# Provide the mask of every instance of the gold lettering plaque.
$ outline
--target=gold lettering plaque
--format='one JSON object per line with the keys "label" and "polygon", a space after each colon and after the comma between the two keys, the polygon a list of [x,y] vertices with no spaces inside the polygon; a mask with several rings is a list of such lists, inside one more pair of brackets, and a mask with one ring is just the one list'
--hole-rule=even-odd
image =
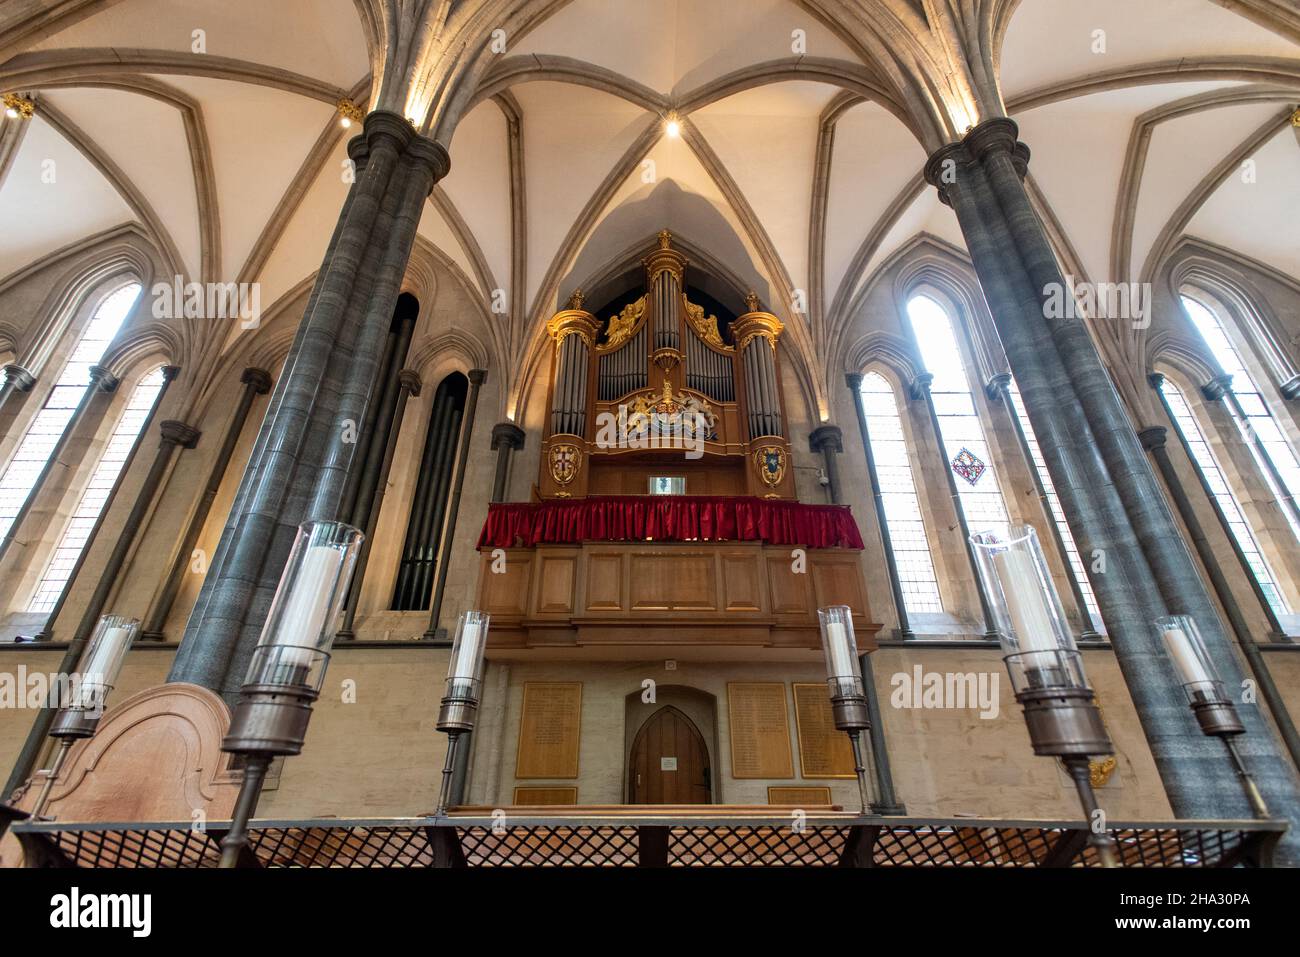
{"label": "gold lettering plaque", "polygon": [[805,778],[854,778],[855,774],[851,743],[847,734],[835,728],[827,684],[820,683],[795,683],[793,687],[800,758],[801,776]]}
{"label": "gold lettering plaque", "polygon": [[517,754],[516,779],[572,779],[578,777],[582,687],[582,682],[525,682]]}
{"label": "gold lettering plaque", "polygon": [[827,787],[792,787],[770,786],[767,790],[769,805],[791,806],[795,807],[828,806],[832,804],[831,788]]}
{"label": "gold lettering plaque", "polygon": [[784,683],[757,682],[753,683],[727,683],[728,697],[732,777],[738,779],[788,779],[794,777]]}

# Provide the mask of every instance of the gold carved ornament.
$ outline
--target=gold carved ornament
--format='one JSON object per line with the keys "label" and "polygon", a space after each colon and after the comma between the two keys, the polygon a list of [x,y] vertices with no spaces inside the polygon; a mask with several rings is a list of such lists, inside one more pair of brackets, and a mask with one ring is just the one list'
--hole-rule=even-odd
{"label": "gold carved ornament", "polygon": [[607,351],[618,347],[630,338],[644,312],[647,297],[643,295],[638,300],[625,306],[617,316],[611,316],[607,332],[606,341],[601,348]]}
{"label": "gold carved ornament", "polygon": [[703,306],[692,303],[683,295],[683,301],[687,318],[699,338],[721,350],[731,351],[729,347],[724,344],[719,331],[717,316],[712,314],[705,318]]}

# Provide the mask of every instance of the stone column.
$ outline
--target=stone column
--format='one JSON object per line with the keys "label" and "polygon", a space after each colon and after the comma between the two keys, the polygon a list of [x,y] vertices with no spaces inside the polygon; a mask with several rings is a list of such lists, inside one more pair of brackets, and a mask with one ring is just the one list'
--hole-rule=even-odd
{"label": "stone column", "polygon": [[354,622],[365,573],[385,495],[396,445],[400,435],[406,405],[409,398],[420,394],[422,385],[419,375],[411,370],[403,370],[399,376],[399,390],[384,448],[383,455],[363,530],[365,536],[358,556],[348,597],[345,606],[343,624],[337,636],[338,641],[355,639]]}
{"label": "stone column", "polygon": [[164,382],[130,450],[83,546],[61,592],[42,629],[36,636],[37,641],[48,641],[53,639],[56,625],[71,591],[106,519],[112,508],[121,485],[130,472],[139,450],[146,441],[155,416],[162,403],[171,384],[180,370],[175,366],[168,366],[163,369]]}
{"label": "stone column", "polygon": [[[1251,670],[1258,681],[1261,695],[1270,709],[1283,741],[1295,764],[1300,767],[1300,736],[1241,610],[1166,449],[1166,428],[1153,425],[1140,431],[1138,437],[1155,462],[1204,566]],[[1226,519],[1202,477],[1203,486],[1246,574],[1263,603],[1267,615],[1276,628],[1276,619],[1258,587],[1258,583],[1226,524]],[[1283,636],[1278,636],[1278,640],[1288,640]]]}
{"label": "stone column", "polygon": [[831,502],[835,504],[842,504],[841,489],[838,473],[837,457],[842,451],[842,433],[838,426],[824,424],[812,432],[809,437],[810,451],[822,454]]}
{"label": "stone column", "polygon": [[261,368],[249,367],[244,370],[240,380],[244,387],[198,502],[172,560],[169,570],[145,617],[141,639],[161,641],[165,638],[164,630],[165,624],[192,558],[194,550],[239,440],[256,397],[269,391],[272,379],[269,373]]}
{"label": "stone column", "polygon": [[29,371],[17,364],[9,364],[3,367],[4,381],[0,388],[0,434],[7,432],[12,419],[12,414],[9,408],[11,397],[17,393],[29,393],[37,380]]}
{"label": "stone column", "polygon": [[979,573],[974,544],[970,540],[971,533],[954,475],[952,465],[948,458],[947,444],[944,438],[930,387],[934,375],[926,372],[918,375],[909,388],[909,396],[914,400],[920,399],[924,401],[935,440],[942,457],[942,470],[944,474],[979,602],[985,629],[984,638],[996,640],[997,634],[994,624],[991,606],[984,582]]}
{"label": "stone column", "polygon": [[1225,374],[1212,380],[1200,389],[1203,395],[1210,402],[1225,400],[1232,413],[1232,417],[1239,430],[1244,433],[1244,440],[1251,444],[1269,476],[1271,485],[1278,496],[1280,505],[1292,520],[1300,522],[1300,505],[1290,491],[1267,446],[1253,428],[1248,428],[1249,422],[1244,409],[1231,387],[1232,375]]}
{"label": "stone column", "polygon": [[358,172],[347,197],[221,539],[170,674],[171,680],[194,682],[219,691],[235,701],[298,527],[305,521],[343,519],[343,497],[350,472],[363,464],[357,456],[357,431],[366,420],[402,279],[425,203],[434,184],[450,169],[444,147],[419,135],[401,115],[378,110],[366,116],[363,133],[349,143],[349,154]]}
{"label": "stone column", "polygon": [[863,375],[859,373],[847,373],[845,378],[857,416],[858,422],[884,555],[891,593],[899,622],[899,637],[904,640],[914,638],[905,605],[880,484],[861,395]]}
{"label": "stone column", "polygon": [[87,386],[77,406],[51,451],[42,469],[17,514],[0,540],[0,560],[4,557],[23,526],[42,490],[73,436],[78,430],[96,394],[114,392],[119,384],[118,378],[102,366],[92,366],[89,371],[91,381]]}
{"label": "stone column", "polygon": [[503,502],[505,498],[511,452],[523,449],[525,441],[525,432],[512,422],[502,422],[495,425],[491,434],[491,449],[497,452],[497,458],[491,502]]}
{"label": "stone column", "polygon": [[1039,473],[1028,438],[1012,401],[1010,393],[1011,376],[1007,372],[992,378],[986,390],[990,397],[1002,399],[1010,420],[1040,503],[1041,509],[1064,569],[1076,610],[1076,615],[1081,627],[1080,639],[1085,640],[1097,640],[1101,637],[1095,630],[1085,597],[1071,562],[1065,539],[1053,513],[1046,488]]}
{"label": "stone column", "polygon": [[[962,142],[943,147],[927,161],[926,177],[954,209],[1072,533],[1084,553],[1103,555],[1108,569],[1094,581],[1115,651],[1175,813],[1185,817],[1246,817],[1250,813],[1238,781],[1219,744],[1201,735],[1152,621],[1169,612],[1195,616],[1225,683],[1235,687],[1243,677],[1214,609],[1137,440],[1120,399],[1083,322],[1071,307],[1073,296],[1022,184],[1029,151],[1016,141],[1016,125],[1006,117],[982,122]],[[1241,708],[1249,733],[1238,740],[1246,762],[1271,806],[1300,824],[1300,788],[1257,708]],[[1293,828],[1277,851],[1280,861],[1300,864],[1300,843]]]}
{"label": "stone column", "polygon": [[[435,588],[432,599],[429,625],[423,637],[428,641],[438,638],[438,626],[463,487],[469,451],[471,445],[476,406],[481,385],[488,375],[484,369],[473,369],[468,372],[469,386],[462,426],[454,484],[436,560],[438,568]],[[469,750],[468,746],[461,749],[467,755]]]}

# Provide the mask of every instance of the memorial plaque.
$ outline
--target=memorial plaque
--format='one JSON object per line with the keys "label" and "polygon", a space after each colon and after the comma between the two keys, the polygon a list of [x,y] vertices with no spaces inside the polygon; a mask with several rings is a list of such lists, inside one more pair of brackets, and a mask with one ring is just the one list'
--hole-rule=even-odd
{"label": "memorial plaque", "polygon": [[831,791],[830,787],[794,787],[772,786],[767,789],[769,805],[791,806],[804,808],[809,807],[822,807],[831,805],[832,801]]}
{"label": "memorial plaque", "polygon": [[578,792],[577,787],[515,787],[514,792],[514,804],[518,806],[569,806],[577,804]]}
{"label": "memorial plaque", "polygon": [[793,685],[800,758],[801,776],[805,778],[855,778],[852,748],[848,735],[835,728],[827,684],[821,683],[796,683]]}
{"label": "memorial plaque", "polygon": [[582,682],[525,682],[517,754],[516,779],[570,779],[578,777]]}
{"label": "memorial plaque", "polygon": [[737,779],[770,778],[794,778],[788,723],[787,706],[784,683],[728,683],[732,777]]}

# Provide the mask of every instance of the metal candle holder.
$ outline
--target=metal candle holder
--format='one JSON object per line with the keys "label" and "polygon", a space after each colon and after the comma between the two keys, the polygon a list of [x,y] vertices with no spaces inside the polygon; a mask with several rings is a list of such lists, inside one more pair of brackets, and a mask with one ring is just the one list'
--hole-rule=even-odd
{"label": "metal candle holder", "polygon": [[1252,777],[1247,770],[1236,747],[1234,738],[1246,730],[1227,694],[1194,620],[1185,614],[1159,618],[1155,622],[1166,651],[1179,675],[1191,707],[1203,734],[1221,739],[1255,816],[1261,819],[1269,819],[1270,812]]}
{"label": "metal candle holder", "polygon": [[360,530],[341,522],[305,522],[299,529],[256,648],[221,750],[244,757],[244,774],[230,828],[222,840],[221,868],[235,867],[248,840],[247,826],[256,808],[269,764],[274,757],[300,754],[313,706],[324,678],[340,612],[363,536]]}
{"label": "metal candle holder", "polygon": [[140,628],[139,619],[108,615],[101,617],[78,663],[75,673],[79,681],[53,720],[48,736],[59,740],[59,749],[47,774],[31,814],[33,819],[39,818],[44,810],[53,786],[75,741],[92,737],[103,715],[107,696],[114,687],[126,655]]}
{"label": "metal candle holder", "polygon": [[1091,781],[1090,758],[1110,754],[1114,751],[1085,675],[1082,662],[1035,531],[1031,526],[1012,526],[1005,532],[984,531],[970,536],[978,570],[988,595],[991,611],[1016,699],[1022,706],[1035,755],[1059,758],[1072,778],[1089,827],[1089,841],[1103,867],[1118,867],[1117,847],[1108,832],[1094,830],[1099,807]]}
{"label": "metal candle holder", "polygon": [[456,759],[462,736],[474,729],[481,694],[482,674],[490,617],[487,613],[471,609],[460,615],[452,647],[445,688],[437,721],[437,729],[448,735],[449,740],[436,814],[440,816],[446,812]]}
{"label": "metal candle holder", "polygon": [[867,814],[872,808],[867,782],[862,735],[870,729],[868,705],[859,663],[851,609],[845,604],[818,609],[818,613],[823,649],[825,655],[833,720],[837,729],[848,734],[853,748],[855,771],[859,789],[862,813]]}

